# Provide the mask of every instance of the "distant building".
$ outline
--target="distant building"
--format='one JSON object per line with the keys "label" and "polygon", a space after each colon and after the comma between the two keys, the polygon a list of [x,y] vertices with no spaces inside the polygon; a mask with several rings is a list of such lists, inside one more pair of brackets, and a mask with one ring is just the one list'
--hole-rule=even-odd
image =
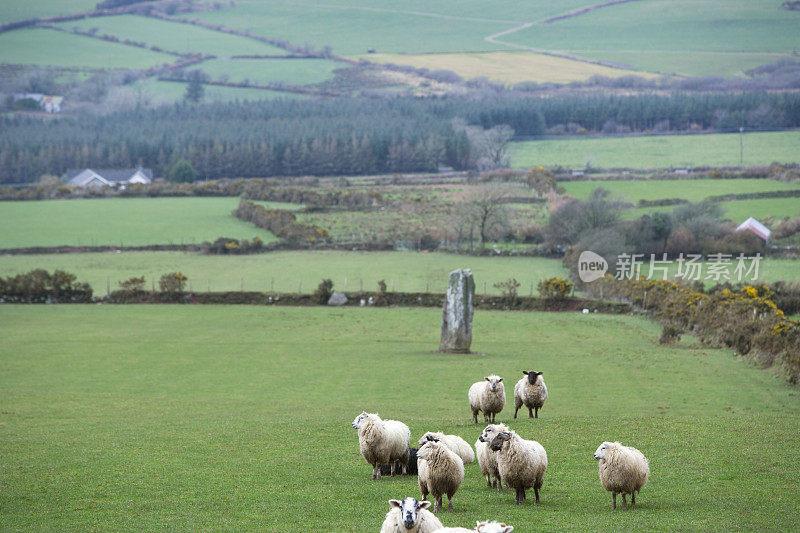
{"label": "distant building", "polygon": [[124,186],[128,184],[148,184],[152,182],[152,170],[140,167],[129,169],[74,169],[67,172],[68,184],[79,187],[88,188],[96,188],[120,186]]}
{"label": "distant building", "polygon": [[61,110],[61,104],[63,100],[63,96],[55,96],[45,95],[41,93],[13,93],[13,101],[16,102],[20,100],[32,100],[38,103],[42,110],[48,113],[59,113]]}
{"label": "distant building", "polygon": [[768,243],[771,233],[771,231],[765,226],[753,217],[750,217],[737,227],[735,231],[750,231]]}

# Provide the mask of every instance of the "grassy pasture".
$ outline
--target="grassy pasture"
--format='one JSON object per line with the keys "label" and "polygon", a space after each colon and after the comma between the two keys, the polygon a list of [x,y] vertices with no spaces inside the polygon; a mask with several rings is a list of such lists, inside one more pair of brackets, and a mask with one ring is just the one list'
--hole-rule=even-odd
{"label": "grassy pasture", "polygon": [[586,80],[592,76],[597,75],[616,77],[633,73],[646,77],[653,77],[647,73],[634,72],[578,61],[531,52],[489,52],[483,53],[419,54],[372,54],[361,57],[374,62],[406,65],[433,70],[443,69],[452,71],[464,78],[483,77],[511,84],[524,81],[566,83]]}
{"label": "grassy pasture", "polygon": [[[800,13],[781,9],[782,0],[732,0],[724,3],[693,0],[654,0],[647,2],[631,2],[593,11],[577,17],[566,19],[547,25],[537,25],[503,37],[504,41],[522,45],[581,54],[594,59],[614,58],[615,51],[626,53],[626,62],[640,69],[703,75],[719,75],[730,71],[736,58],[742,59],[741,68],[754,67],[751,57],[726,54],[741,52],[775,52],[790,53],[800,47],[800,34],[796,31],[800,20]],[[676,63],[671,53],[682,52],[689,61]],[[709,52],[724,58],[718,70],[713,59],[709,61]],[[699,59],[712,68],[702,72],[695,63]],[[690,65],[684,72],[682,64]],[[772,62],[778,58],[769,58],[766,62]],[[692,57],[698,51],[700,58]]]}
{"label": "grassy pasture", "polygon": [[[762,258],[759,263],[758,274],[753,281],[753,273],[746,274],[751,265],[751,260],[745,260],[741,278],[739,280],[736,271],[738,262],[734,256],[731,261],[728,271],[729,280],[722,276],[718,281],[708,275],[708,263],[704,264],[702,270],[702,280],[707,287],[728,281],[734,284],[741,282],[745,283],[772,282],[781,280],[794,283],[800,282],[800,261],[793,259]],[[678,263],[673,261],[669,266],[666,279],[673,279],[677,273]],[[650,256],[643,258],[643,265],[641,271],[642,276],[647,277],[650,270]],[[657,269],[652,279],[663,279],[663,272]]]}
{"label": "grassy pasture", "polygon": [[[604,181],[580,181],[563,183],[567,193],[580,199],[586,199],[592,191],[599,187],[607,189],[614,195],[634,203],[640,200],[652,200],[664,198],[683,198],[693,202],[697,202],[711,196],[738,193],[749,193],[773,191],[791,190],[800,188],[800,183],[794,184],[764,179],[689,179],[684,180],[650,180],[628,181],[624,180]],[[798,199],[791,199],[798,203]]]}
{"label": "grassy pasture", "polygon": [[35,1],[25,0],[3,0],[0,4],[0,23],[6,23],[38,17],[48,17],[66,14],[78,13],[93,10],[98,1],[94,0],[39,0]]}
{"label": "grassy pasture", "polygon": [[44,29],[21,29],[0,34],[0,63],[46,66],[104,68],[122,68],[143,69],[176,61],[175,56],[82,36]]}
{"label": "grassy pasture", "polygon": [[[796,198],[772,198],[768,199],[741,200],[720,202],[724,217],[738,223],[742,222],[751,216],[763,221],[767,217],[779,219],[785,216],[793,217],[800,214],[800,201]],[[624,218],[636,218],[646,213],[659,212],[671,212],[676,206],[660,206],[656,207],[633,208],[623,212]]]}
{"label": "grassy pasture", "polygon": [[332,78],[334,69],[343,68],[343,64],[323,59],[294,59],[223,59],[211,60],[203,63],[198,67],[215,79],[222,75],[227,75],[230,82],[239,82],[246,79],[256,83],[265,83],[282,81],[294,85],[307,85],[319,83]]}
{"label": "grassy pasture", "polygon": [[[247,100],[252,101],[281,98],[292,99],[304,98],[308,96],[295,93],[248,88],[228,87],[205,85],[203,100],[207,102],[212,101],[243,101]],[[155,80],[157,79],[148,78],[135,83],[136,90],[140,89],[149,95],[152,101],[170,103],[183,100],[186,92],[187,83]]]}
{"label": "grassy pasture", "polygon": [[[439,515],[445,526],[474,526],[475,519],[495,518],[516,526],[515,530],[796,530],[800,525],[795,506],[800,494],[800,405],[796,390],[724,350],[702,348],[689,339],[670,349],[657,345],[660,327],[644,318],[550,313],[477,313],[472,348],[486,355],[437,355],[440,311],[404,309],[313,309],[224,306],[1,306],[0,409],[0,504],[5,529],[246,530],[377,531],[388,508],[387,499],[419,495],[415,476],[369,481],[370,467],[360,458],[351,419],[364,409],[407,422],[415,440],[429,429],[458,434],[473,444],[482,426],[472,425],[465,397],[468,385],[493,371],[505,377],[507,398],[522,369],[543,369],[551,394],[539,420],[512,420],[511,404],[497,417],[527,438],[537,439],[547,449],[549,462],[540,504],[513,505],[513,493],[488,490],[475,462],[466,466],[466,477],[454,499],[455,511]],[[602,440],[619,440],[639,447],[650,459],[652,476],[633,510],[611,512],[610,495],[601,488],[592,452]]]}
{"label": "grassy pasture", "polygon": [[276,292],[297,292],[300,287],[304,293],[312,293],[323,278],[333,279],[336,290],[344,290],[346,277],[349,291],[365,290],[376,291],[378,280],[385,280],[389,290],[424,292],[427,286],[431,292],[445,292],[449,272],[458,268],[471,268],[475,276],[478,292],[494,294],[501,294],[492,284],[514,277],[521,283],[520,294],[529,294],[531,282],[535,293],[538,280],[567,275],[559,259],[512,257],[470,257],[440,253],[388,252],[287,251],[274,253],[239,256],[208,256],[176,252],[145,252],[21,255],[0,257],[0,277],[25,272],[35,268],[60,269],[75,273],[80,281],[89,282],[98,295],[105,294],[108,280],[114,290],[118,282],[132,277],[144,275],[149,283],[167,272],[180,271],[187,275],[194,291],[230,291],[241,290],[243,281],[244,290],[267,291],[271,282]]}
{"label": "grassy pasture", "polygon": [[67,29],[77,27],[84,31],[98,27],[98,34],[105,34],[117,36],[122,40],[128,39],[150,45],[155,45],[168,50],[186,53],[200,53],[227,56],[241,54],[261,54],[286,55],[286,50],[268,44],[244,37],[220,32],[196,26],[131,15],[87,19],[62,23],[61,26]]}
{"label": "grassy pasture", "polygon": [[[30,202],[0,202],[0,226],[7,229],[0,237],[0,248],[10,248],[34,246],[87,245],[133,245],[198,243],[208,240],[212,241],[221,236],[251,239],[257,235],[267,243],[276,239],[272,234],[233,217],[230,212],[238,206],[239,198],[192,198],[156,198],[100,199]],[[275,207],[288,208],[293,204],[276,204]]]}
{"label": "grassy pasture", "polygon": [[[651,168],[690,167],[702,165],[719,166],[739,166],[739,135],[735,133],[724,134],[678,135],[625,137],[577,138],[551,140],[525,141],[513,143],[510,152],[512,166],[518,168],[532,167],[537,165],[552,166],[559,165],[575,168],[581,168],[589,165],[596,168]],[[796,149],[800,143],[800,131],[764,132],[745,133],[743,137],[743,165],[763,165],[775,162],[787,163],[800,162],[800,152]]]}

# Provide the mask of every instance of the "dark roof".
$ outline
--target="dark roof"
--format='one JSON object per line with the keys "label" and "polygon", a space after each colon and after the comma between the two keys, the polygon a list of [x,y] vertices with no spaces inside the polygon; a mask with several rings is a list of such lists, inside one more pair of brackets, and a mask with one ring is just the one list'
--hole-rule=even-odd
{"label": "dark roof", "polygon": [[[141,171],[148,179],[152,181],[153,177],[152,169],[137,167],[139,168],[117,169],[89,169],[111,182],[122,182],[126,181],[134,175],[137,171]],[[69,180],[88,169],[86,168],[79,169],[71,169],[67,171],[67,179]]]}

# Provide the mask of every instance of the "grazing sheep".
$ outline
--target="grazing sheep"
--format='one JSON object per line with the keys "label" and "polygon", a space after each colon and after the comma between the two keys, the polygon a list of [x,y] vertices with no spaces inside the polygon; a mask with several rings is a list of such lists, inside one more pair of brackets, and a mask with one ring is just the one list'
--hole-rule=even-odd
{"label": "grazing sheep", "polygon": [[498,468],[501,477],[506,485],[516,490],[516,503],[520,505],[525,502],[525,490],[533,486],[535,493],[535,500],[538,504],[540,500],[539,492],[547,466],[547,453],[540,443],[523,439],[513,431],[502,431],[495,436],[490,445],[491,449],[498,452],[497,456]]}
{"label": "grazing sheep", "polygon": [[472,463],[475,459],[475,455],[471,446],[462,437],[455,435],[446,435],[441,432],[427,432],[419,440],[418,445],[421,446],[428,440],[428,436],[435,437],[448,446],[449,449],[457,454],[462,460],[464,464]]}
{"label": "grazing sheep", "polygon": [[488,522],[486,521],[477,521],[477,525],[475,529],[468,529],[460,527],[446,527],[436,531],[435,533],[472,533],[476,532],[481,533],[511,533],[514,528],[503,523],[499,523],[495,521]]}
{"label": "grazing sheep", "polygon": [[529,409],[529,418],[538,418],[538,410],[542,408],[547,398],[547,388],[542,376],[543,372],[523,371],[526,377],[521,378],[516,384],[514,388],[514,396],[515,410],[514,417],[516,420],[518,410],[524,405]]}
{"label": "grazing sheep", "polygon": [[496,375],[491,375],[484,378],[484,381],[474,383],[470,388],[468,392],[468,399],[475,424],[478,424],[477,415],[479,411],[483,412],[485,423],[495,423],[495,418],[497,413],[501,412],[506,402],[503,379]]}
{"label": "grazing sheep", "polygon": [[[441,511],[443,495],[448,494],[448,509],[453,511],[452,499],[464,478],[464,466],[461,458],[444,444],[434,437],[430,438],[418,451],[419,463],[419,483],[425,500],[429,491],[435,500],[434,513]],[[424,472],[424,484],[423,481],[423,470]]]}
{"label": "grazing sheep", "polygon": [[622,508],[626,510],[626,494],[631,494],[631,504],[635,505],[635,494],[640,491],[646,483],[650,473],[648,461],[640,451],[632,447],[624,446],[618,442],[603,442],[594,453],[595,459],[599,460],[599,474],[600,480],[605,490],[612,492],[612,509],[616,509],[616,497],[618,493],[622,493]]}
{"label": "grazing sheep", "polygon": [[[410,432],[409,428],[401,422],[393,420],[382,421],[377,413],[371,414],[363,412],[353,421],[352,426],[358,430],[360,452],[367,462],[373,466],[372,480],[381,480],[381,466],[386,465],[395,466],[395,461],[400,460],[401,464],[408,464]],[[393,467],[391,473],[396,474]]]}
{"label": "grazing sheep", "polygon": [[417,448],[409,447],[409,456],[407,464],[402,463],[399,459],[395,461],[393,465],[381,465],[381,475],[390,475],[392,471],[397,472],[402,472],[403,475],[417,475],[418,472],[417,467]]}
{"label": "grazing sheep", "polygon": [[496,434],[502,431],[508,431],[508,427],[504,424],[498,424],[494,425],[488,425],[481,434],[475,444],[476,454],[481,473],[486,476],[487,482],[487,486],[497,488],[498,491],[502,491],[502,483],[497,464],[496,452],[489,449],[489,444]]}
{"label": "grazing sheep", "polygon": [[435,515],[426,509],[431,502],[423,501],[421,502],[412,497],[408,497],[403,500],[390,500],[389,502],[392,507],[387,514],[379,533],[430,533],[441,530],[442,524]]}

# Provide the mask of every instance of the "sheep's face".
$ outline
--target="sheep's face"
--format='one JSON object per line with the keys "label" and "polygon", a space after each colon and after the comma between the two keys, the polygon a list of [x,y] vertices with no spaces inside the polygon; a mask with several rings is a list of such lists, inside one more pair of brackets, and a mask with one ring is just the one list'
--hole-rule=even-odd
{"label": "sheep's face", "polygon": [[389,502],[391,506],[399,509],[401,514],[401,521],[406,529],[411,529],[418,523],[420,513],[430,505],[430,502],[426,501],[421,502],[412,497],[408,497],[403,500],[390,500]]}
{"label": "sheep's face", "polygon": [[497,425],[489,424],[483,431],[479,437],[479,441],[483,442],[490,443],[496,435],[500,432],[505,430],[505,425]]}
{"label": "sheep's face", "polygon": [[597,460],[605,460],[607,457],[613,443],[607,442],[603,442],[597,449],[594,454],[594,458]]}
{"label": "sheep's face", "polygon": [[489,384],[489,390],[492,392],[496,392],[500,389],[500,385],[504,379],[494,375],[488,376],[484,378]]}
{"label": "sheep's face", "polygon": [[355,429],[360,429],[364,419],[368,416],[368,413],[364,412],[361,413],[361,414],[356,417],[352,423],[352,427]]}
{"label": "sheep's face", "polygon": [[528,381],[531,385],[535,384],[539,376],[543,374],[543,372],[527,371],[523,371],[523,375],[527,375],[528,379]]}
{"label": "sheep's face", "polygon": [[500,432],[493,438],[490,444],[490,449],[494,451],[499,451],[502,447],[505,442],[511,439],[511,434],[507,432]]}
{"label": "sheep's face", "polygon": [[418,442],[418,446],[422,446],[433,439],[436,439],[432,432],[428,432],[422,436],[419,440]]}
{"label": "sheep's face", "polygon": [[495,521],[488,522],[484,521],[477,521],[476,531],[480,533],[509,533],[513,531],[513,526],[509,526],[503,523],[499,523]]}

